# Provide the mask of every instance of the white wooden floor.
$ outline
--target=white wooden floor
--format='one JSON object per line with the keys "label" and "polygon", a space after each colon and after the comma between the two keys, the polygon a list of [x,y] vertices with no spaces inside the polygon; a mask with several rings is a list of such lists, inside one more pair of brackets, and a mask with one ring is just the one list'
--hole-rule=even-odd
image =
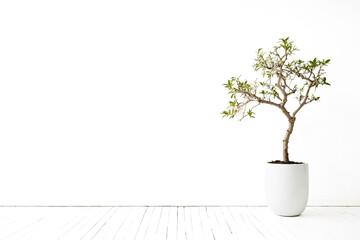
{"label": "white wooden floor", "polygon": [[140,239],[163,240],[167,239],[174,240],[206,240],[265,239],[330,240],[334,239],[349,240],[360,240],[360,207],[308,207],[300,217],[281,217],[274,215],[267,207],[0,207],[0,240],[16,239],[23,240],[55,240],[63,239],[76,240],[105,239],[136,240]]}

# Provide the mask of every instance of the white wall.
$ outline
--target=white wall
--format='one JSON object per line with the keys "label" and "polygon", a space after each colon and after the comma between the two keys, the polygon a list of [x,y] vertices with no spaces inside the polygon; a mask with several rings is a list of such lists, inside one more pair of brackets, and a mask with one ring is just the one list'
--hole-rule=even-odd
{"label": "white wall", "polygon": [[192,1],[0,1],[0,205],[37,204],[104,204],[210,204],[265,204],[263,185],[265,161],[281,158],[281,142],[287,124],[280,111],[265,106],[257,109],[257,119],[240,122],[221,118],[220,112],[227,106],[228,95],[222,84],[232,76],[256,77],[251,67],[258,48],[270,49],[280,37],[290,37],[301,50],[296,56],[307,59],[316,57],[333,59],[327,70],[327,77],[332,86],[320,90],[322,102],[308,106],[300,112],[290,144],[290,158],[310,163],[311,184],[309,204],[341,205],[360,204],[359,97],[360,5],[359,1]]}

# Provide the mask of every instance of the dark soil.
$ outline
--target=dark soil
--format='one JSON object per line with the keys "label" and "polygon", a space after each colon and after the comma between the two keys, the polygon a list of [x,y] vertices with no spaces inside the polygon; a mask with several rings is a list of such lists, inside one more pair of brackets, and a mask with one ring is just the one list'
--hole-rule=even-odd
{"label": "dark soil", "polygon": [[292,161],[286,162],[278,160],[273,160],[275,161],[271,161],[267,163],[276,164],[305,164],[302,162],[296,162]]}

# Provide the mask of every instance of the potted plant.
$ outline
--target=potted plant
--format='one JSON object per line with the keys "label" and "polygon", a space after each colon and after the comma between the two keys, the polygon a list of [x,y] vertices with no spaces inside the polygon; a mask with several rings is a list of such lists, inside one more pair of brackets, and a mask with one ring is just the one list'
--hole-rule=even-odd
{"label": "potted plant", "polygon": [[[326,85],[330,85],[324,75],[325,74],[324,67],[329,64],[330,59],[325,60],[321,60],[317,58],[307,61],[293,58],[294,54],[298,50],[293,42],[289,41],[289,38],[281,38],[273,49],[267,53],[260,48],[257,52],[257,56],[253,67],[255,71],[260,71],[264,80],[260,81],[256,80],[251,82],[246,80],[241,80],[240,77],[233,77],[224,84],[227,89],[230,96],[229,107],[222,113],[224,117],[234,118],[236,115],[240,115],[240,121],[246,117],[255,118],[254,108],[262,104],[267,104],[279,109],[285,116],[288,121],[288,126],[283,141],[283,161],[279,160],[267,162],[266,171],[266,195],[268,206],[277,214],[283,216],[296,216],[301,214],[306,207],[308,196],[308,164],[304,162],[298,162],[290,161],[288,152],[289,140],[294,128],[297,115],[304,106],[310,103],[318,101],[320,97],[314,95],[316,89],[321,86]],[[295,108],[289,106],[292,101]]]}

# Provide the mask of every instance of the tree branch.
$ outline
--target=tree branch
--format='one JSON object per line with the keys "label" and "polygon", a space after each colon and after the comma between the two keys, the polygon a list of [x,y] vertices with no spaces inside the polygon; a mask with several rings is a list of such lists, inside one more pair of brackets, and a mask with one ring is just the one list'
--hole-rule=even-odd
{"label": "tree branch", "polygon": [[310,89],[312,88],[313,84],[313,82],[311,82],[308,86],[308,88],[305,95],[304,99],[298,108],[293,112],[292,117],[295,117],[296,115],[303,106],[305,105],[309,95]]}
{"label": "tree branch", "polygon": [[285,106],[285,105],[287,101],[287,95],[285,89],[281,86],[280,82],[281,84],[281,79],[283,79],[284,81],[282,74],[282,70],[281,68],[280,73],[278,73],[278,82],[276,84],[277,87],[279,88],[283,95],[283,99],[281,105],[284,106]]}
{"label": "tree branch", "polygon": [[259,102],[259,103],[263,103],[275,106],[280,108],[280,104],[278,104],[274,102],[267,100],[263,99],[260,97],[252,93],[245,91],[237,89],[235,91],[239,93],[241,93],[248,96],[249,97],[253,98],[253,100],[255,100]]}

